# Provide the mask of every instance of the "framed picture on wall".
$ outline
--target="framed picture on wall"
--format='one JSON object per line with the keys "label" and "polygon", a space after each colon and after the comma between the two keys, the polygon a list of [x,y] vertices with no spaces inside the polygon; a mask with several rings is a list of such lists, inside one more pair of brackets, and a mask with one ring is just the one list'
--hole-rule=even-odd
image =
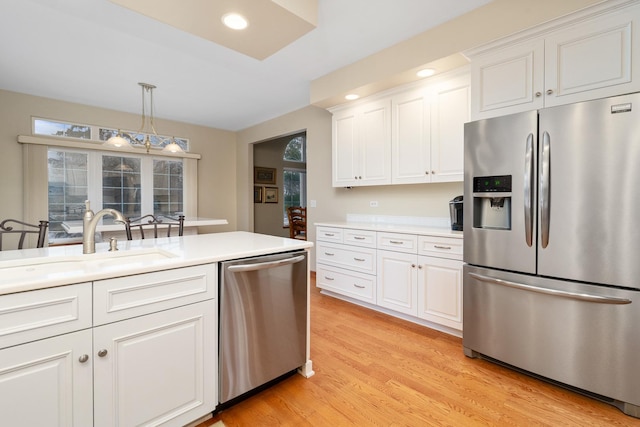
{"label": "framed picture on wall", "polygon": [[264,190],[264,202],[267,203],[278,203],[278,187],[265,187]]}
{"label": "framed picture on wall", "polygon": [[263,203],[263,187],[261,186],[254,186],[254,203]]}
{"label": "framed picture on wall", "polygon": [[254,184],[276,184],[276,168],[254,167]]}

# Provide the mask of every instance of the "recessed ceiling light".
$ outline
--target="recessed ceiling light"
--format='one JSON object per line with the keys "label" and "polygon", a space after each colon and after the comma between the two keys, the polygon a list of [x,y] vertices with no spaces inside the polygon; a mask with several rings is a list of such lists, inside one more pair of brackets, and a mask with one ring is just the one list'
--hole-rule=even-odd
{"label": "recessed ceiling light", "polygon": [[426,69],[419,70],[416,74],[417,76],[422,78],[431,76],[435,74],[435,70],[431,68],[424,68]]}
{"label": "recessed ceiling light", "polygon": [[228,13],[222,16],[222,22],[228,27],[235,30],[241,30],[247,28],[248,22],[246,18],[239,14],[235,13]]}
{"label": "recessed ceiling light", "polygon": [[359,98],[359,95],[355,94],[349,94],[345,96],[346,101],[347,100],[355,100]]}

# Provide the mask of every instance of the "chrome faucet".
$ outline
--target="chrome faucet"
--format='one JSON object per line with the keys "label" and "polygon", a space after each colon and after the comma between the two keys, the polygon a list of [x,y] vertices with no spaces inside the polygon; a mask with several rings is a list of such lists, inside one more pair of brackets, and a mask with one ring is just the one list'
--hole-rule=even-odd
{"label": "chrome faucet", "polygon": [[120,211],[108,208],[101,210],[95,214],[90,208],[90,202],[86,199],[85,204],[86,208],[83,217],[83,254],[90,254],[95,253],[95,235],[97,224],[102,217],[106,215],[111,215],[115,218],[115,222],[125,223],[126,219]]}

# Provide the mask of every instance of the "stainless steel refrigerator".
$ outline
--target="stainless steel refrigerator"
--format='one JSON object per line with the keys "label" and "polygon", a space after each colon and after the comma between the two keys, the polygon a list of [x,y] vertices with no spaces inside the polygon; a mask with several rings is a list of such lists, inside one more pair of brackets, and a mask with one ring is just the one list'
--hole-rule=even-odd
{"label": "stainless steel refrigerator", "polygon": [[640,417],[640,94],[632,94],[467,123],[465,128],[464,217],[464,280],[463,343],[465,354],[471,357],[486,357],[564,384],[613,404],[629,415]]}

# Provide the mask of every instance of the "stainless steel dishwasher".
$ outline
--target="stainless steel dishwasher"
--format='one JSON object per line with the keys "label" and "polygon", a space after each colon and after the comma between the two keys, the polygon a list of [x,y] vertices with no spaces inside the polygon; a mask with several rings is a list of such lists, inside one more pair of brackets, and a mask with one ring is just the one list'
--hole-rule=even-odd
{"label": "stainless steel dishwasher", "polygon": [[305,364],[306,360],[307,318],[307,252],[298,251],[222,262],[220,272],[220,314],[219,355],[220,403],[225,403]]}

